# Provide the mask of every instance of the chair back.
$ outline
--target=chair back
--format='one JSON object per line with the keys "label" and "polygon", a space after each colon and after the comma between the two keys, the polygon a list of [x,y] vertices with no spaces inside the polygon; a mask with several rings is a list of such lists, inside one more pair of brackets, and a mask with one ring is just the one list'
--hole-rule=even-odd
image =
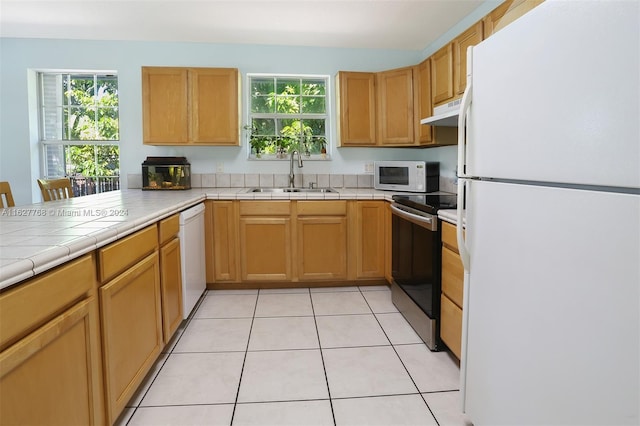
{"label": "chair back", "polygon": [[[10,186],[9,182],[3,181],[0,184],[0,208],[10,207],[14,207],[15,205]],[[6,198],[6,203],[5,201]]]}
{"label": "chair back", "polygon": [[67,178],[61,178],[59,179],[38,179],[37,181],[42,193],[43,201],[48,201],[72,198],[73,196],[73,192],[70,180]]}

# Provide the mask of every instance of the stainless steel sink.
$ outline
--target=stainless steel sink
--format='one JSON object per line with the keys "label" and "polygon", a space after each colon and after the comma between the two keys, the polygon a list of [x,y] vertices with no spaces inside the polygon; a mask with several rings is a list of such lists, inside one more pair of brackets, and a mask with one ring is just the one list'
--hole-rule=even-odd
{"label": "stainless steel sink", "polygon": [[337,191],[332,188],[294,188],[287,187],[283,188],[251,188],[246,192],[253,193],[336,193]]}

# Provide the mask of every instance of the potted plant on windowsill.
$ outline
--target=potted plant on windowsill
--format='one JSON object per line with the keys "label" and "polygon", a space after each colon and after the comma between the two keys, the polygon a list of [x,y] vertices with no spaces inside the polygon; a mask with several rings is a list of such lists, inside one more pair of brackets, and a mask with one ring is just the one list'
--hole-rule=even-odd
{"label": "potted plant on windowsill", "polygon": [[251,151],[255,156],[257,158],[261,158],[262,154],[267,146],[269,142],[269,137],[256,135],[256,128],[249,125],[242,126],[248,133],[249,143],[251,147]]}

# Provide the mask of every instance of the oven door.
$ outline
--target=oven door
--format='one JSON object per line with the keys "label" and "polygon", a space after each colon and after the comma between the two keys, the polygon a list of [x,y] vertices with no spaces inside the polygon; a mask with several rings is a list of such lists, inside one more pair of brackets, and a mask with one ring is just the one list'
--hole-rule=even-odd
{"label": "oven door", "polygon": [[392,298],[395,305],[432,350],[437,350],[439,338],[440,299],[441,287],[441,265],[440,232],[436,215],[427,214],[394,202],[392,206],[392,276],[393,280],[392,291]]}

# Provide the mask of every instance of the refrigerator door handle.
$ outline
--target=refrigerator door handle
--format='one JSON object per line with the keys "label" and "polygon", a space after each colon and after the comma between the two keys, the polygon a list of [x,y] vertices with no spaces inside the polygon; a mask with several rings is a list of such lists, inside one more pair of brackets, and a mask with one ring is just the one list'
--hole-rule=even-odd
{"label": "refrigerator door handle", "polygon": [[466,128],[467,114],[472,101],[472,58],[473,46],[467,48],[467,75],[466,88],[461,101],[459,117],[458,118],[458,173],[461,173],[462,183],[458,188],[457,199],[457,239],[459,251],[463,266],[465,271],[469,272],[469,254],[464,237],[463,226],[463,210],[465,194],[469,187],[465,178],[467,178],[466,171]]}
{"label": "refrigerator door handle", "polygon": [[467,50],[467,64],[466,87],[461,100],[458,118],[458,159],[457,169],[458,177],[462,178],[467,177],[466,170],[466,127],[467,115],[472,99],[472,56],[473,46],[469,46]]}
{"label": "refrigerator door handle", "polygon": [[465,196],[469,195],[470,186],[466,170],[466,147],[467,135],[466,128],[467,114],[471,104],[472,98],[472,47],[467,48],[467,73],[466,88],[461,101],[460,111],[458,119],[458,172],[462,185],[458,185],[457,200],[457,235],[458,249],[464,269],[463,294],[463,310],[461,346],[460,383],[461,405],[461,411],[466,412],[467,345],[468,327],[469,301],[469,276],[470,260],[469,253],[464,234],[463,213],[465,204]]}

